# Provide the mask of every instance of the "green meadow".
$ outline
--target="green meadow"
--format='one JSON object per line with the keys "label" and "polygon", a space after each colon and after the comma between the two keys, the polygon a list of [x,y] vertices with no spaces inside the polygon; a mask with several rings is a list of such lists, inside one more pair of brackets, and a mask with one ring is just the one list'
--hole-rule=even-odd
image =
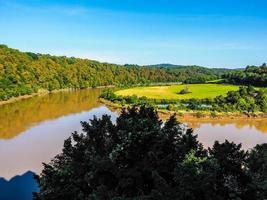
{"label": "green meadow", "polygon": [[[232,85],[216,84],[179,84],[181,85],[160,86],[138,87],[136,87],[128,89],[119,90],[115,92],[117,96],[118,95],[127,96],[136,95],[139,97],[145,96],[149,98],[158,99],[188,99],[193,98],[200,99],[209,98],[213,98],[220,95],[225,95],[230,91],[236,91],[240,88],[237,86]],[[179,92],[187,87],[189,93],[185,94],[179,94]]]}

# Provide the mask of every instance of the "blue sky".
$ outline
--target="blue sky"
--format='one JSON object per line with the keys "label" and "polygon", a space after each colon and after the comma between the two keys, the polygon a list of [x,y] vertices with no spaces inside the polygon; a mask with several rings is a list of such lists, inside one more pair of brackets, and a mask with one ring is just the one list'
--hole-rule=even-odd
{"label": "blue sky", "polygon": [[259,65],[267,61],[267,0],[261,0],[152,0],[82,0],[78,1],[27,0],[0,0],[0,43],[26,51],[81,57],[122,64],[128,63],[139,64],[150,64],[163,63],[184,64],[188,65],[193,64],[211,67],[227,67],[232,68],[255,64]]}

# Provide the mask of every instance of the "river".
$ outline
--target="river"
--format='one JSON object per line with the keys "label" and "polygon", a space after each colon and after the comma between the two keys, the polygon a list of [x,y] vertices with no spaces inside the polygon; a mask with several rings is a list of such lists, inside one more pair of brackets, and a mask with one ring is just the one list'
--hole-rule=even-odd
{"label": "river", "polygon": [[[114,122],[118,114],[99,102],[98,97],[102,89],[86,89],[86,90],[58,92],[46,95],[36,96],[0,106],[0,176],[8,180],[16,175],[20,175],[28,171],[40,173],[42,168],[42,162],[48,162],[57,154],[61,151],[65,139],[70,136],[73,131],[81,131],[80,121],[86,121],[95,116],[99,117],[105,114],[111,115]],[[216,139],[222,142],[226,139],[238,143],[242,143],[244,149],[248,149],[258,144],[267,143],[267,119],[240,120],[232,119],[222,121],[213,119],[207,120],[196,119],[188,121],[184,120],[190,127],[194,128],[196,134],[205,147],[210,147]]]}

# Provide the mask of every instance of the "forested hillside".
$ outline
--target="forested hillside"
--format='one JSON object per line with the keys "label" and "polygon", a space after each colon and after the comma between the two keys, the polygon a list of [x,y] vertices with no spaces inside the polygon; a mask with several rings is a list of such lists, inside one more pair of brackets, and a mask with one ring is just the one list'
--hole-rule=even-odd
{"label": "forested hillside", "polygon": [[111,85],[127,85],[140,83],[161,82],[172,82],[178,80],[174,75],[163,69],[154,69],[136,66],[134,67],[129,67],[105,63],[101,63],[96,61],[85,59],[62,57],[31,53],[24,53],[14,49],[9,48],[4,45],[0,45],[0,100],[6,100],[10,98],[31,93],[36,92],[40,89],[52,90],[66,88],[81,88]]}
{"label": "forested hillside", "polygon": [[235,71],[234,69],[218,68],[208,68],[200,66],[193,65],[189,66],[178,65],[166,64],[160,64],[156,65],[153,65],[147,66],[153,68],[165,69],[179,78],[180,81],[186,83],[203,83],[207,81],[216,80],[214,79],[219,79],[225,74]]}
{"label": "forested hillside", "polygon": [[10,98],[33,93],[43,89],[51,91],[56,89],[73,88],[83,88],[101,86],[114,85],[119,86],[165,82],[205,83],[204,82],[221,78],[223,74],[231,72],[229,69],[211,69],[203,67],[195,66],[158,65],[150,66],[126,65],[120,65],[100,62],[92,60],[61,56],[53,56],[45,54],[39,54],[28,52],[21,52],[17,50],[9,48],[5,45],[0,45],[0,100],[7,100]]}
{"label": "forested hillside", "polygon": [[241,70],[224,75],[224,76],[229,82],[234,84],[251,85],[262,87],[266,87],[267,85],[267,67],[265,63],[261,66],[247,66],[245,70]]}

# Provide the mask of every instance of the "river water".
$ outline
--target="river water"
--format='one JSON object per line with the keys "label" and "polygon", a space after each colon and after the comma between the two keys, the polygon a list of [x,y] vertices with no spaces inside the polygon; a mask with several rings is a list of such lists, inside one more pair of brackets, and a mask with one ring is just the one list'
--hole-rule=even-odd
{"label": "river water", "polygon": [[[111,115],[114,122],[118,114],[112,111],[106,106],[98,102],[98,97],[102,89],[87,89],[87,90],[60,92],[41,96],[37,96],[0,106],[0,176],[8,180],[13,176],[22,174],[29,170],[36,173],[40,172],[42,168],[42,162],[48,162],[57,154],[61,151],[65,139],[70,136],[73,131],[81,131],[80,121],[86,121],[90,119],[94,116],[100,117],[104,114]],[[247,120],[235,120],[231,119],[222,121],[212,119],[203,121],[199,119],[188,121],[183,121],[193,128],[199,139],[206,147],[212,146],[216,139],[222,142],[226,139],[238,143],[242,143],[244,149],[248,149],[258,144],[267,143],[267,119]]]}

